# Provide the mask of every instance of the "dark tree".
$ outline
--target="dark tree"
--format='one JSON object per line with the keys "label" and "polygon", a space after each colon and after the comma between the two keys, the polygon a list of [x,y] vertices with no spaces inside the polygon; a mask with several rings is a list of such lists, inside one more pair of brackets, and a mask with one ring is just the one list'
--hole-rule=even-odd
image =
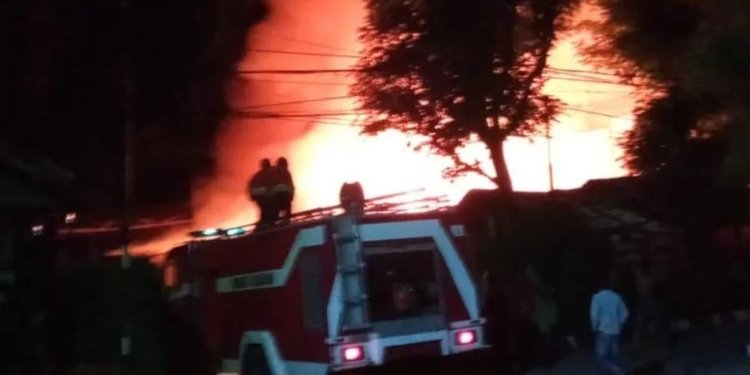
{"label": "dark tree", "polygon": [[[722,169],[721,175],[703,183],[711,184],[721,180],[737,182],[749,178],[750,155],[745,151],[750,140],[749,117],[744,105],[750,96],[746,83],[749,77],[745,67],[750,61],[750,3],[734,0],[668,0],[658,1],[636,0],[594,0],[602,9],[603,18],[588,23],[595,34],[595,41],[588,46],[587,55],[592,62],[615,70],[629,83],[637,83],[641,89],[641,104],[637,110],[635,128],[627,134],[623,144],[627,154],[625,160],[628,167],[637,172],[652,174],[657,171],[671,175],[681,168],[692,168],[686,161],[701,156],[685,150],[702,149],[701,145],[709,142],[725,145],[711,150],[725,150],[725,155],[712,168]],[[717,160],[715,153],[706,153],[704,160]]]}
{"label": "dark tree", "polygon": [[[741,197],[747,194],[746,184],[750,178],[750,117],[746,107],[750,94],[747,83],[750,79],[747,67],[750,63],[750,3],[742,0],[594,0],[603,10],[603,17],[590,23],[596,35],[595,43],[588,50],[589,60],[615,70],[625,77],[625,81],[639,85],[641,97],[634,127],[623,140],[627,167],[642,174],[656,205],[664,205],[674,224],[680,227],[685,236],[683,245],[689,250],[690,266],[683,280],[675,280],[674,289],[668,292],[687,301],[703,300],[707,309],[721,308],[713,304],[744,288],[726,282],[729,267],[723,266],[716,239],[717,230],[747,220],[747,210]],[[682,313],[691,309],[690,303],[673,309]]]}
{"label": "dark tree", "polygon": [[422,0],[404,1],[368,0],[366,25],[361,33],[366,52],[358,65],[357,82],[352,92],[358,96],[366,113],[365,132],[371,134],[390,129],[394,129],[426,137],[417,147],[425,147],[453,159],[455,165],[445,172],[449,177],[468,172],[484,173],[476,160],[468,161],[461,158],[458,151],[470,142],[481,141],[489,150],[497,177],[492,179],[502,191],[513,191],[502,145],[507,138],[514,135],[529,136],[550,122],[558,112],[559,104],[555,99],[541,92],[548,55],[570,9],[577,2],[572,0],[479,0],[464,2],[452,0]]}

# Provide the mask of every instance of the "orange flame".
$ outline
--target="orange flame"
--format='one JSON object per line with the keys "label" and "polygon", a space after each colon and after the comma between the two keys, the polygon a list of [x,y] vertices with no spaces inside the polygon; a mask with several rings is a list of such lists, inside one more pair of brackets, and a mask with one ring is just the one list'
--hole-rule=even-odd
{"label": "orange flame", "polygon": [[[368,197],[425,187],[430,194],[446,195],[455,203],[470,189],[492,187],[491,183],[481,176],[467,176],[452,182],[442,179],[441,171],[449,160],[410,149],[408,136],[389,131],[374,137],[360,136],[353,116],[340,116],[323,119],[296,118],[256,120],[227,118],[216,141],[217,173],[209,180],[195,187],[193,200],[195,227],[227,227],[253,222],[257,216],[256,209],[247,198],[245,188],[248,178],[254,173],[261,158],[287,156],[298,188],[293,209],[303,210],[336,204],[339,185],[348,181],[362,182]],[[635,104],[631,90],[615,85],[552,78],[544,89],[570,106],[623,116],[612,118],[567,109],[553,127],[550,145],[543,136],[529,139],[512,138],[505,143],[513,185],[521,191],[545,191],[549,189],[548,162],[548,145],[551,153],[555,189],[577,188],[590,179],[620,176],[626,173],[617,160],[621,154],[616,138],[632,125],[628,118]],[[338,55],[352,55],[361,49],[357,37],[357,30],[365,16],[362,1],[317,0],[274,1],[270,18],[248,34],[248,45],[251,50],[238,65],[239,70],[315,69],[348,69],[356,60]],[[300,76],[266,74],[239,78],[230,84],[228,98],[233,108],[244,108],[284,102],[303,101],[319,98],[344,98],[262,108],[276,112],[353,112],[356,107],[354,98],[346,98],[353,77],[335,74]],[[561,40],[550,56],[550,65],[560,69],[593,70],[579,60],[575,43],[587,35],[578,34]],[[468,156],[487,161],[487,151],[480,146],[470,146],[465,151]],[[267,53],[267,50],[310,52],[317,55],[288,55]]]}

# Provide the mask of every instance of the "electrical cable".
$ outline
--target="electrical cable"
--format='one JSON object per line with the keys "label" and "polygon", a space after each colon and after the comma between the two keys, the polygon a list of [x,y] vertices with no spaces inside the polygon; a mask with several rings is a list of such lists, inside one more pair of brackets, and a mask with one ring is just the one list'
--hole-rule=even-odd
{"label": "electrical cable", "polygon": [[239,111],[270,107],[291,105],[296,104],[302,104],[316,102],[329,101],[349,99],[353,99],[353,97],[348,95],[342,96],[324,97],[318,98],[306,99],[291,101],[268,103],[233,109],[235,111]]}

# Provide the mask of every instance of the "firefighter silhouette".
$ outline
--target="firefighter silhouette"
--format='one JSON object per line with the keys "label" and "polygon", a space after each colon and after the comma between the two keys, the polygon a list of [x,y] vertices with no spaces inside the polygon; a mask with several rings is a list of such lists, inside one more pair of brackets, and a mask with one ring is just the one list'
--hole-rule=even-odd
{"label": "firefighter silhouette", "polygon": [[272,196],[272,177],[273,169],[269,159],[263,158],[260,164],[260,170],[253,175],[249,182],[248,187],[250,199],[256,203],[260,211],[259,227],[264,227],[272,225],[276,219],[272,216],[274,212]]}
{"label": "firefighter silhouette", "polygon": [[294,196],[294,185],[292,177],[288,167],[288,163],[285,157],[279,157],[272,169],[271,176],[271,186],[272,214],[274,221],[281,219],[282,223],[288,223],[291,215],[291,206]]}

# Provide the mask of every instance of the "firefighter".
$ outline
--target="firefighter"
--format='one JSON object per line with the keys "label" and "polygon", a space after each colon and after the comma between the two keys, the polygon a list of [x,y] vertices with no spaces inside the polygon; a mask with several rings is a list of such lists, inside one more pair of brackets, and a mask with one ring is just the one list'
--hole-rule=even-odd
{"label": "firefighter", "polygon": [[250,199],[256,203],[260,211],[259,227],[266,227],[272,225],[274,221],[273,212],[273,202],[271,192],[271,186],[273,170],[269,159],[263,158],[260,164],[260,170],[253,175],[249,182],[248,187]]}
{"label": "firefighter", "polygon": [[272,173],[271,193],[273,204],[273,220],[281,219],[285,223],[289,222],[291,214],[291,206],[294,196],[294,186],[291,174],[288,168],[288,163],[285,157],[280,157],[273,168]]}

